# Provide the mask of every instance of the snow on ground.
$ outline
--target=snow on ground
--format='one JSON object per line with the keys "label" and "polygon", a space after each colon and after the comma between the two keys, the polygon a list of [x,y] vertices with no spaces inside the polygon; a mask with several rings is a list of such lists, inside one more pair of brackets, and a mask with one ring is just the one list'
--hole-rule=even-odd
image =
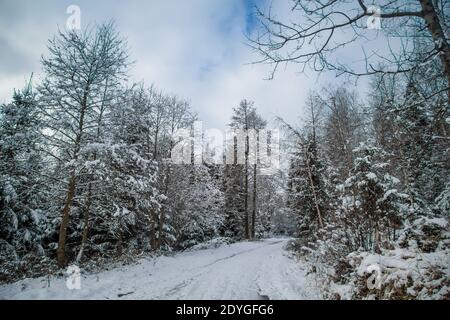
{"label": "snow on ground", "polygon": [[170,257],[145,258],[134,264],[95,274],[81,275],[81,290],[67,290],[65,278],[49,278],[28,279],[12,284],[0,286],[0,299],[171,299],[306,299],[320,299],[319,291],[307,281],[303,265],[289,257],[283,247],[289,239],[269,239],[262,241],[242,242],[211,249],[186,252]]}

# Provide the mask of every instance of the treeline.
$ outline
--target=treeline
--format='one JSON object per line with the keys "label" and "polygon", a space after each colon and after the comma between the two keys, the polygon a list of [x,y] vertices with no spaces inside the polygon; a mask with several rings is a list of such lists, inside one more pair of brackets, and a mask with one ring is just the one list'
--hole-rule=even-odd
{"label": "treeline", "polygon": [[[132,256],[146,252],[178,250],[221,236],[233,239],[253,238],[271,232],[284,232],[280,203],[284,202],[281,194],[273,192],[280,185],[258,176],[259,167],[246,164],[218,165],[214,164],[176,165],[170,160],[172,151],[178,142],[173,135],[180,128],[192,128],[197,116],[188,102],[175,96],[162,93],[153,86],[148,87],[143,84],[128,85],[129,56],[125,41],[110,23],[82,32],[60,32],[48,43],[49,54],[42,58],[43,79],[34,90],[31,82],[22,90],[15,91],[12,102],[1,106],[0,129],[0,280],[7,281],[22,276],[46,273],[56,269],[55,260],[61,268],[70,263],[81,263],[97,259],[110,259],[124,255]],[[262,127],[266,124],[249,101],[243,101],[236,111],[231,123],[233,128]],[[264,203],[257,202],[258,194],[266,197]]]}

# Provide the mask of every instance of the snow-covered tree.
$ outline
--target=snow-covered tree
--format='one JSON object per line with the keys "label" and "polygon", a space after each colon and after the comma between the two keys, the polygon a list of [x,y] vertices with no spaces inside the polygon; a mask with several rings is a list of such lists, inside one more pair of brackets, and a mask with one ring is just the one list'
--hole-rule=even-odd
{"label": "snow-covered tree", "polygon": [[245,195],[243,186],[244,166],[240,164],[230,164],[224,166],[223,182],[225,193],[225,214],[226,214],[224,226],[222,230],[222,234],[227,237],[238,238],[243,238],[245,233],[243,220],[244,221],[245,212],[244,207],[244,201]]}
{"label": "snow-covered tree", "polygon": [[65,32],[60,31],[58,35],[48,43],[49,55],[42,58],[45,79],[39,88],[41,98],[42,112],[45,122],[46,143],[48,147],[48,153],[52,155],[57,164],[59,180],[66,180],[66,186],[58,184],[57,189],[67,188],[63,194],[54,194],[61,199],[62,205],[61,219],[58,236],[57,260],[60,265],[64,265],[66,261],[66,243],[72,207],[77,196],[80,175],[83,169],[85,160],[80,154],[84,146],[92,141],[92,137],[97,131],[102,108],[110,99],[110,92],[116,88],[123,77],[127,66],[127,50],[124,42],[120,37],[112,24],[105,24],[90,30],[81,31],[73,30]]}
{"label": "snow-covered tree", "polygon": [[[243,168],[243,175],[242,179],[243,183],[242,189],[243,201],[243,206],[244,237],[247,239],[254,238],[255,234],[257,205],[257,183],[258,163],[256,155],[258,142],[258,138],[252,138],[256,141],[252,141],[251,131],[258,135],[259,130],[264,129],[267,123],[258,113],[252,102],[245,99],[240,102],[239,106],[233,109],[232,120],[230,124],[230,128],[240,130],[244,135],[238,139],[244,138],[242,146],[234,146],[234,148],[244,148],[244,150],[235,150],[236,154],[243,153],[244,157],[244,163],[229,164],[229,166],[238,166],[240,167],[229,168],[234,174],[239,173],[241,165]],[[231,177],[227,184],[231,184],[231,189],[237,189],[233,185],[240,180],[240,177]],[[252,176],[253,192],[250,196],[250,180]],[[253,199],[250,205],[250,199]],[[250,207],[252,211],[250,216]],[[233,193],[237,195],[240,193]]]}
{"label": "snow-covered tree", "polygon": [[297,147],[292,156],[289,170],[288,183],[288,206],[296,213],[298,221],[298,235],[308,240],[314,239],[317,235],[318,230],[324,227],[324,216],[328,203],[324,180],[324,165],[318,153],[316,140],[312,134],[308,134],[304,137],[298,137]]}
{"label": "snow-covered tree", "polygon": [[184,177],[179,176],[177,184],[177,193],[172,199],[175,203],[173,217],[176,234],[177,247],[185,248],[211,239],[218,236],[221,229],[224,223],[224,213],[223,209],[224,201],[223,194],[216,182],[212,178],[208,169],[205,165],[201,165],[189,166],[179,165],[175,170],[184,172]]}
{"label": "snow-covered tree", "polygon": [[42,240],[45,235],[47,221],[46,213],[41,210],[42,202],[46,201],[46,188],[42,175],[45,165],[44,159],[40,150],[42,146],[41,129],[41,123],[38,111],[38,103],[30,82],[23,90],[15,90],[12,102],[0,106],[0,240],[2,248],[0,255],[0,265],[4,262],[13,263],[13,260],[7,261],[12,257],[3,259],[2,253],[11,252],[17,263],[25,254],[32,253],[44,255]]}
{"label": "snow-covered tree", "polygon": [[363,138],[363,120],[361,116],[362,111],[361,103],[357,94],[342,86],[334,89],[325,90],[324,97],[320,95],[315,96],[316,104],[320,104],[320,107],[324,109],[323,140],[323,147],[326,157],[333,167],[341,180],[344,180],[350,172],[352,165],[352,149],[357,146],[359,141]]}
{"label": "snow-covered tree", "polygon": [[386,164],[383,160],[383,151],[369,142],[370,143],[361,143],[361,145],[353,150],[354,155],[353,168],[349,176],[340,188],[343,192],[341,196],[343,215],[343,222],[353,236],[353,240],[361,247],[379,252],[383,241],[395,240],[395,230],[401,228],[402,214],[404,207],[403,202],[407,196],[399,191],[395,186],[399,183],[398,179],[386,173]]}
{"label": "snow-covered tree", "polygon": [[264,238],[271,235],[286,234],[291,234],[292,228],[292,221],[295,221],[295,217],[289,215],[285,207],[286,201],[286,176],[284,172],[280,170],[278,173],[267,176],[258,176],[258,199],[264,199],[258,202],[258,217],[256,227],[256,236],[259,238]]}

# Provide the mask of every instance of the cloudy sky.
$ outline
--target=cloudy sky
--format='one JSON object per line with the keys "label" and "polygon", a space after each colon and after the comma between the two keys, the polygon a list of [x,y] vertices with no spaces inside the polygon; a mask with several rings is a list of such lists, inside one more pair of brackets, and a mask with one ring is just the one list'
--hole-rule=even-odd
{"label": "cloudy sky", "polygon": [[[271,71],[270,67],[265,65],[248,65],[259,58],[245,43],[245,34],[254,31],[255,22],[251,17],[253,5],[266,6],[266,0],[188,0],[154,0],[150,1],[128,0],[67,1],[63,0],[0,0],[0,102],[8,101],[14,88],[21,88],[33,71],[35,83],[41,78],[40,56],[46,53],[46,42],[60,28],[65,28],[66,21],[69,16],[66,12],[68,5],[78,5],[81,9],[81,21],[83,26],[104,22],[113,19],[122,35],[128,39],[132,59],[136,61],[131,71],[132,81],[144,81],[148,84],[154,84],[163,91],[176,94],[189,100],[208,128],[223,128],[229,121],[233,107],[243,98],[252,100],[263,115],[270,120],[279,115],[291,121],[302,116],[302,107],[308,91],[334,82],[332,75],[300,74],[293,66],[279,72],[274,80],[265,80]],[[285,0],[274,0],[272,6],[276,8],[287,4]]]}

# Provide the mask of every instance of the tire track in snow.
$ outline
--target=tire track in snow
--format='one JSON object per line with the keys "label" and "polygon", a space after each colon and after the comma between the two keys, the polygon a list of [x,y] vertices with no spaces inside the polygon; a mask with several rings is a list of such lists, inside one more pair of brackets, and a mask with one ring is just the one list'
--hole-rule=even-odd
{"label": "tire track in snow", "polygon": [[48,286],[42,286],[43,279],[27,279],[14,284],[0,286],[0,297],[7,299],[162,299],[253,299],[257,300],[278,299],[297,299],[308,298],[312,289],[306,284],[305,276],[300,264],[284,255],[283,248],[288,239],[271,239],[257,242],[242,242],[216,248],[180,253],[170,257],[163,256],[149,259],[143,259],[137,263],[94,274],[82,275],[82,290],[69,291],[65,284],[65,278],[52,277]]}

